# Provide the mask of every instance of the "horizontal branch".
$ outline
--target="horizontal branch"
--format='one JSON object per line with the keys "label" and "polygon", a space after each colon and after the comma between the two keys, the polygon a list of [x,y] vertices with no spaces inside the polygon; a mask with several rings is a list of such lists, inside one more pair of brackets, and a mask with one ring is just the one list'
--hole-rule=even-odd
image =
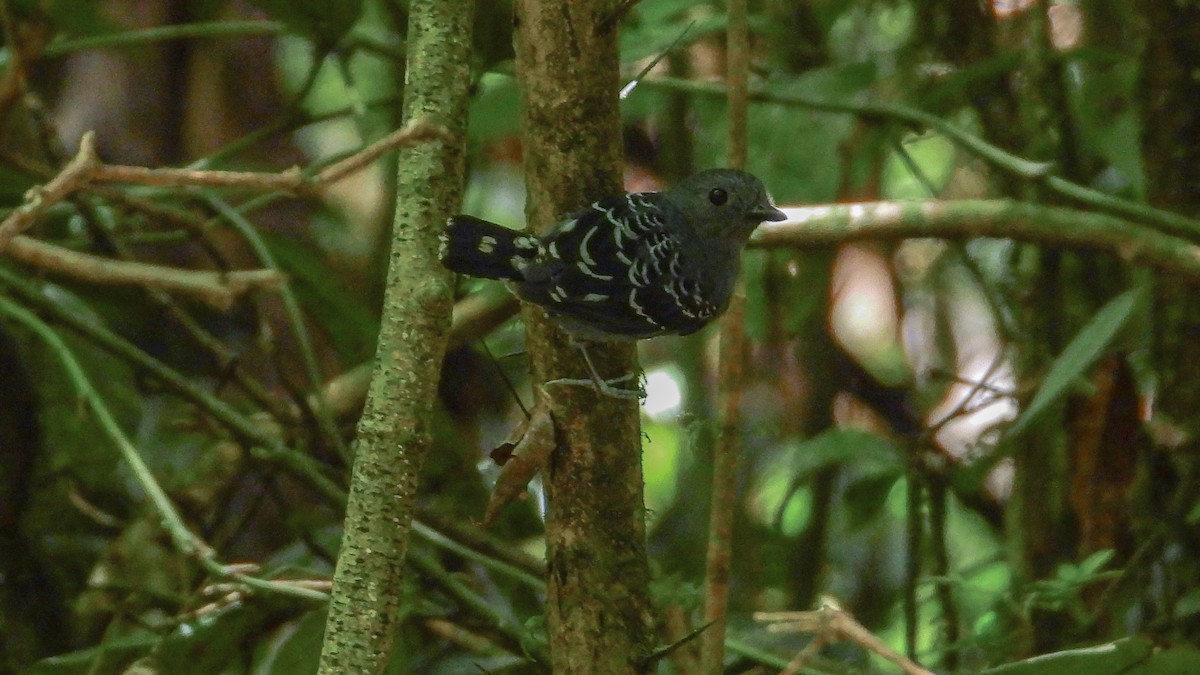
{"label": "horizontal branch", "polygon": [[136,285],[159,290],[181,292],[197,298],[220,310],[227,310],[239,296],[252,288],[275,288],[286,280],[286,276],[276,270],[210,271],[188,270],[132,261],[115,260],[76,251],[40,241],[24,235],[18,235],[9,242],[6,253],[11,259],[79,280],[108,285]]}
{"label": "horizontal branch", "polygon": [[819,246],[868,239],[940,238],[957,239],[981,237],[1014,239],[1052,246],[1108,250],[1130,263],[1152,266],[1200,279],[1200,246],[1118,217],[1087,211],[1004,200],[931,201],[879,202],[784,208],[790,219],[777,223],[765,223],[758,228],[750,243],[752,247],[766,248]]}
{"label": "horizontal branch", "polygon": [[259,192],[278,191],[301,195],[313,193],[362,169],[392,150],[434,138],[452,140],[447,129],[422,118],[417,120],[311,176],[295,166],[279,172],[253,172],[210,170],[179,168],[154,168],[102,164],[96,167],[90,178],[92,182],[122,183],[155,186],[182,187],[218,187],[251,189]]}

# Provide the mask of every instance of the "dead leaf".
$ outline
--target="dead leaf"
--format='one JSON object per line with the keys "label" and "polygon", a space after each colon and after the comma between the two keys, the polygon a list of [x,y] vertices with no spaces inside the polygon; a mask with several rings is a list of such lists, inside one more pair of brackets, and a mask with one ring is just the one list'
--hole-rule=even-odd
{"label": "dead leaf", "polygon": [[491,523],[501,508],[524,493],[529,483],[545,464],[556,445],[556,436],[554,423],[547,406],[542,399],[532,409],[527,421],[515,429],[512,435],[492,452],[491,456],[502,468],[485,512],[482,524],[486,526]]}

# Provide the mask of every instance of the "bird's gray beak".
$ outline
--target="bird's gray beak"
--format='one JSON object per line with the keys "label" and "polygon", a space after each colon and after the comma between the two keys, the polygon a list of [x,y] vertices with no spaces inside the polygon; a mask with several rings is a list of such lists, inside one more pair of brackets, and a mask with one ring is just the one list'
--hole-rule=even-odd
{"label": "bird's gray beak", "polygon": [[770,221],[775,222],[787,220],[788,216],[779,209],[772,206],[767,206],[753,211],[749,214],[757,221]]}

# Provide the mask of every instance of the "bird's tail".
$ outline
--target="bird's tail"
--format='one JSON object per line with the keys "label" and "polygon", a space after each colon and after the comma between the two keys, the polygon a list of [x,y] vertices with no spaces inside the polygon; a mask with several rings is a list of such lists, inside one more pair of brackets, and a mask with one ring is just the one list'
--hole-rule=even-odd
{"label": "bird's tail", "polygon": [[525,265],[537,253],[538,239],[532,235],[516,231],[488,221],[465,215],[454,215],[448,219],[446,228],[441,237],[440,259],[443,265],[453,271],[470,276],[518,281],[523,279],[522,272]]}

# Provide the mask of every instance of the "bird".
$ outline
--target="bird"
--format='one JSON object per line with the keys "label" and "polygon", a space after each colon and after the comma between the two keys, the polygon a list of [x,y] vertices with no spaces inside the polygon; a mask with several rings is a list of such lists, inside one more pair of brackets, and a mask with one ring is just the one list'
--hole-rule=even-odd
{"label": "bird", "polygon": [[685,335],[695,332],[721,315],[730,304],[740,267],[740,254],[753,230],[762,222],[786,220],[760,179],[746,172],[732,169],[711,169],[695,174],[660,192],[633,192],[605,197],[561,218],[541,236],[515,230],[469,215],[451,215],[441,236],[440,261],[451,271],[469,276],[505,280],[519,298],[542,308],[581,348],[594,382],[603,392],[629,398],[604,387],[589,359],[585,343],[639,340],[670,334]]}

